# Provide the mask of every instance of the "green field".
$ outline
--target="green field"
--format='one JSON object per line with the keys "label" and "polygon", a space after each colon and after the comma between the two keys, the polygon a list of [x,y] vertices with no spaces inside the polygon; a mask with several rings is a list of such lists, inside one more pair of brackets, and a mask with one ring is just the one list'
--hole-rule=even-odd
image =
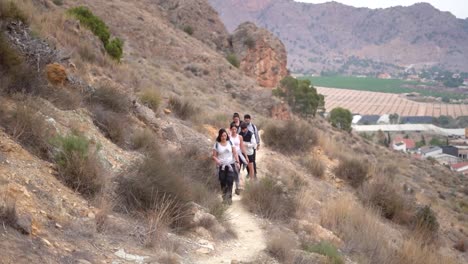
{"label": "green field", "polygon": [[[414,81],[407,81],[396,79],[383,79],[364,77],[366,78],[341,76],[325,77],[318,77],[304,76],[299,79],[308,79],[311,81],[313,86],[348,89],[353,90],[357,90],[398,94],[403,93],[417,92],[424,96],[445,97],[456,99],[465,98],[468,96],[455,93],[445,92],[439,92],[422,89],[403,87],[409,85],[413,85],[424,84]],[[423,83],[427,86],[431,84]]]}

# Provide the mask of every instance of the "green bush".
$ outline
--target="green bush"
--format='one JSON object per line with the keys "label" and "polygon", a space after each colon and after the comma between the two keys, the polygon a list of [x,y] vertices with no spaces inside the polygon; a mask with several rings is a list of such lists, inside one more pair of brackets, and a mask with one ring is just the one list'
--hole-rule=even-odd
{"label": "green bush", "polygon": [[336,176],[340,178],[349,181],[350,185],[356,188],[360,186],[365,180],[367,176],[368,172],[368,168],[364,162],[360,160],[353,158],[343,158],[335,169],[334,171]]}
{"label": "green bush", "polygon": [[318,137],[315,129],[311,125],[304,122],[296,121],[285,121],[287,122],[278,121],[276,122],[267,124],[264,130],[263,139],[266,144],[277,151],[287,153],[298,153],[308,151],[313,146],[317,144]]}
{"label": "green bush", "polygon": [[122,58],[123,52],[123,42],[121,39],[117,38],[110,40],[111,35],[108,26],[98,17],[93,14],[88,8],[83,6],[73,8],[69,9],[69,13],[77,18],[84,26],[88,28],[100,39],[104,46],[108,54],[114,59],[118,61]]}
{"label": "green bush", "polygon": [[338,107],[333,109],[330,113],[330,117],[329,119],[333,127],[336,127],[345,131],[351,131],[352,116],[351,112],[347,109],[341,108],[342,107]]}
{"label": "green bush", "polygon": [[238,68],[240,67],[240,62],[236,55],[233,53],[231,53],[227,55],[226,58],[229,63],[235,67]]}
{"label": "green bush", "polygon": [[83,6],[79,6],[71,9],[68,12],[76,17],[81,23],[92,31],[102,42],[105,46],[109,42],[110,34],[109,29],[105,23],[98,17],[93,14],[88,8]]}
{"label": "green bush", "polygon": [[67,136],[59,136],[53,139],[53,143],[58,149],[55,158],[58,168],[59,175],[66,185],[73,189],[78,191],[86,196],[94,196],[100,192],[104,188],[105,180],[104,169],[97,155],[98,148],[93,149],[88,140],[83,136],[75,133]]}
{"label": "green bush", "polygon": [[29,21],[28,20],[25,14],[18,7],[13,1],[8,1],[2,0],[0,3],[0,20],[19,20],[23,22],[23,23],[27,23]]}
{"label": "green bush", "polygon": [[317,91],[311,84],[310,80],[300,80],[293,78],[295,77],[287,76],[282,79],[278,88],[273,90],[273,95],[286,99],[293,112],[297,113],[304,117],[308,117],[316,115],[317,110],[324,110],[325,103],[323,95],[317,93]]}
{"label": "green bush", "polygon": [[338,251],[334,245],[328,242],[324,241],[314,245],[310,244],[306,245],[303,246],[304,250],[308,252],[315,253],[325,256],[329,258],[330,262],[326,262],[328,263],[339,264],[345,263],[344,262]]}
{"label": "green bush", "polygon": [[189,35],[193,35],[194,31],[193,27],[189,26],[191,25],[187,25],[183,27],[183,31],[187,33]]}
{"label": "green bush", "polygon": [[433,210],[428,206],[424,206],[418,210],[414,219],[414,223],[415,227],[418,231],[425,232],[427,235],[432,237],[436,235],[438,231],[439,227],[439,222],[438,224],[437,218]]}
{"label": "green bush", "polygon": [[123,41],[119,38],[115,38],[105,45],[105,48],[108,54],[114,59],[118,61],[122,58],[123,54]]}
{"label": "green bush", "polygon": [[330,261],[326,263],[335,264],[343,264],[345,263],[341,255],[333,244],[330,243],[325,241],[323,241],[319,243],[314,245],[304,245],[304,250],[309,252],[316,253],[326,256],[329,260]]}

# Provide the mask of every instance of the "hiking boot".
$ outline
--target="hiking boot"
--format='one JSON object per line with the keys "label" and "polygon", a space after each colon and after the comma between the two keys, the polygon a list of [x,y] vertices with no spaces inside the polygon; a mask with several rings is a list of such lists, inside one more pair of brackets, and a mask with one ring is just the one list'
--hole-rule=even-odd
{"label": "hiking boot", "polygon": [[236,195],[240,195],[241,190],[238,188],[237,189],[236,187],[235,192]]}

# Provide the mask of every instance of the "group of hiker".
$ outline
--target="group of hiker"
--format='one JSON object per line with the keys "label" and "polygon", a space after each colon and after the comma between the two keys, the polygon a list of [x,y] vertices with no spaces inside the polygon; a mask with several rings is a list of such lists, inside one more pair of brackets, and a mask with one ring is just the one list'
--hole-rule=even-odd
{"label": "group of hiker", "polygon": [[212,157],[216,164],[217,170],[222,192],[223,202],[228,204],[232,204],[232,190],[235,182],[235,194],[240,195],[244,183],[241,173],[241,167],[247,168],[247,177],[252,180],[257,179],[256,153],[260,147],[260,139],[257,128],[251,121],[251,117],[248,113],[244,115],[244,120],[241,122],[239,113],[234,113],[232,122],[230,123],[229,132],[223,128],[220,129],[213,148]]}

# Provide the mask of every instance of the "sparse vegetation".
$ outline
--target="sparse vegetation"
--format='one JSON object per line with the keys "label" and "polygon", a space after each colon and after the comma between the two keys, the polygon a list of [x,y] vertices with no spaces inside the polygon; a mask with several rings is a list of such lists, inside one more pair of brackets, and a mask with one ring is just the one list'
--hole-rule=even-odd
{"label": "sparse vegetation", "polygon": [[263,139],[268,146],[278,151],[288,153],[294,153],[298,154],[302,152],[308,151],[313,146],[317,144],[317,132],[311,125],[304,122],[292,121],[282,122],[278,122],[273,123],[269,123],[266,125],[264,130]]}
{"label": "sparse vegetation", "polygon": [[294,200],[284,193],[282,188],[274,179],[267,177],[259,179],[257,182],[250,183],[246,187],[242,201],[246,204],[249,209],[255,213],[265,218],[273,220],[285,220],[295,213],[296,207]]}
{"label": "sparse vegetation", "polygon": [[414,226],[417,231],[418,232],[422,233],[421,235],[425,238],[431,240],[436,237],[438,232],[439,226],[436,215],[432,209],[428,206],[426,205],[418,210],[415,216],[414,222]]}
{"label": "sparse vegetation", "polygon": [[367,176],[368,172],[368,168],[366,164],[362,161],[356,158],[343,157],[340,161],[339,165],[334,170],[336,176],[340,178],[349,181],[350,185],[356,188],[360,186],[365,180]]}
{"label": "sparse vegetation", "polygon": [[232,65],[237,68],[241,67],[240,66],[240,62],[236,55],[233,53],[229,53],[226,57],[227,61]]}
{"label": "sparse vegetation", "polygon": [[58,149],[55,158],[58,168],[59,176],[67,186],[81,193],[86,196],[93,196],[99,193],[105,185],[105,170],[101,163],[97,154],[99,148],[90,144],[90,143],[84,136],[76,133],[65,136],[59,136],[53,139],[53,143]]}
{"label": "sparse vegetation", "polygon": [[128,135],[128,126],[127,128],[129,122],[127,116],[108,110],[104,109],[100,106],[96,106],[92,108],[93,116],[93,121],[96,126],[101,130],[103,134],[113,142],[118,145],[122,147],[126,147],[126,143]]}
{"label": "sparse vegetation", "polygon": [[9,226],[13,228],[16,228],[16,226],[18,218],[16,210],[16,203],[13,199],[2,198],[1,202],[0,203],[0,223],[4,226]]}
{"label": "sparse vegetation", "polygon": [[138,130],[133,134],[132,141],[132,148],[138,150],[148,151],[149,150],[154,149],[158,146],[156,146],[155,134],[149,129],[144,129],[142,130]]}

